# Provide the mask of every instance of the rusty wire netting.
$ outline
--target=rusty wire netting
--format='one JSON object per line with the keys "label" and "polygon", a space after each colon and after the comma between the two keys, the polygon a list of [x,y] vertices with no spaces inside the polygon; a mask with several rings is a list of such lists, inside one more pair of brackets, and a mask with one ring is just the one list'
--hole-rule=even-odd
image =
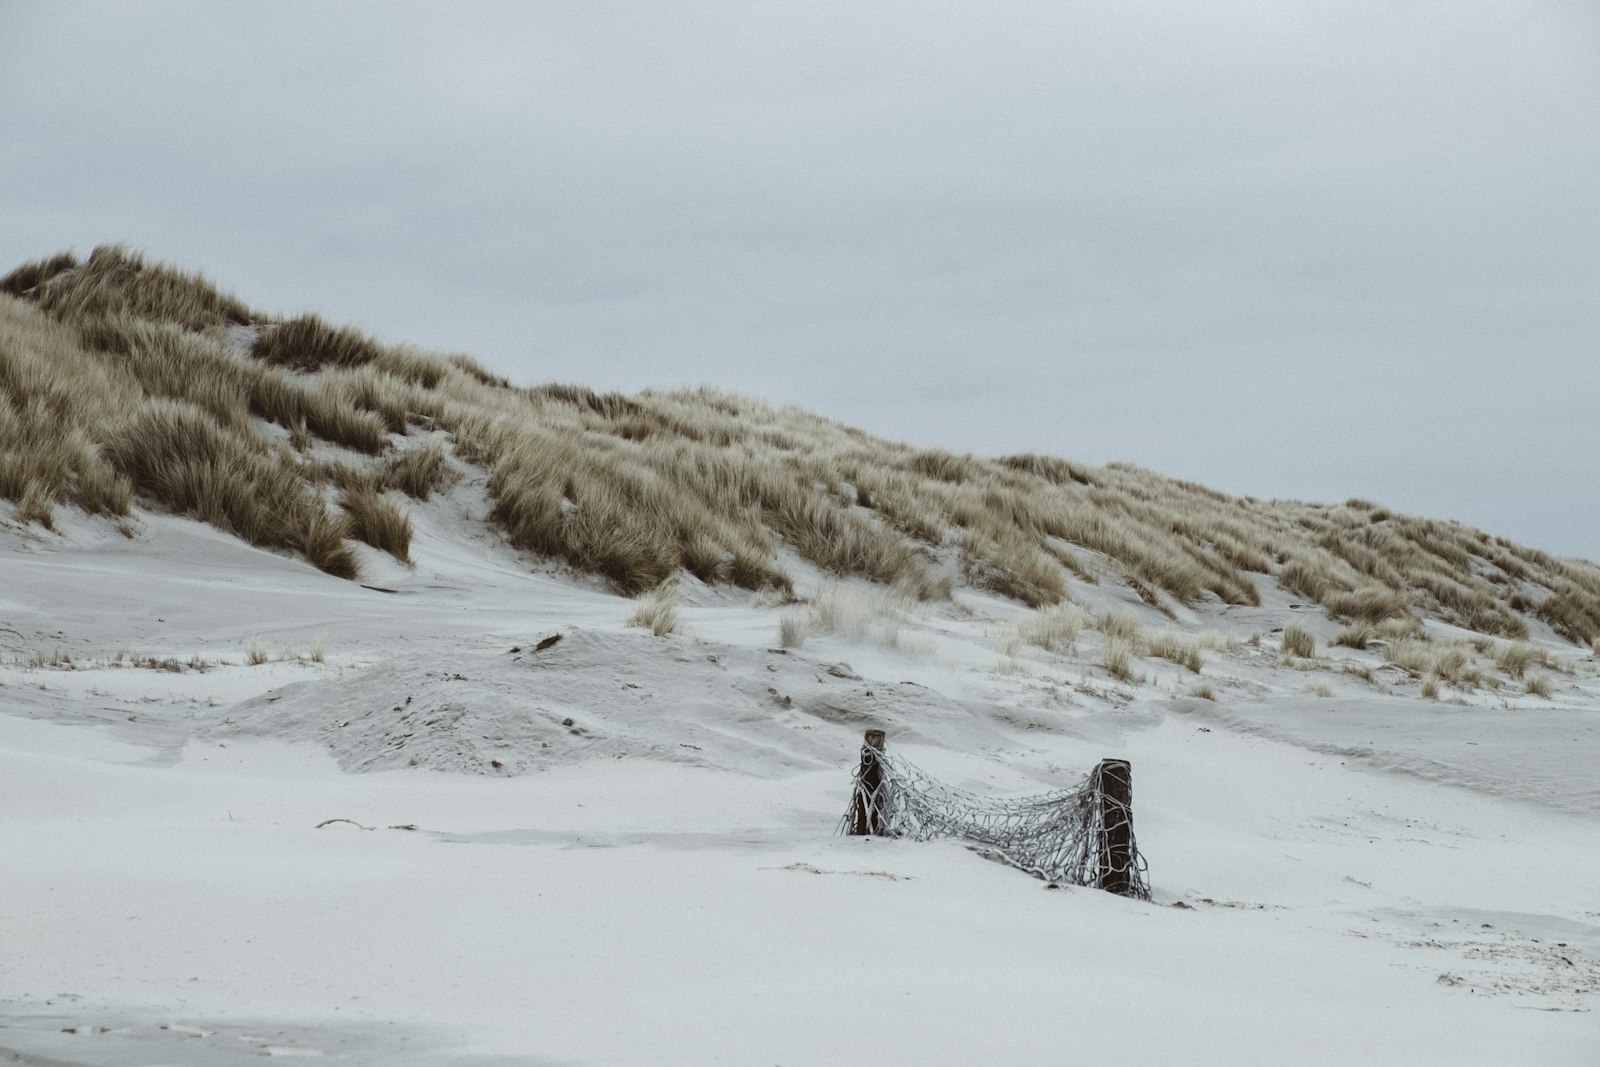
{"label": "rusty wire netting", "polygon": [[1101,888],[1145,900],[1151,899],[1146,866],[1134,839],[1130,803],[1108,793],[1101,775],[1109,764],[1103,762],[1075,788],[1013,798],[983,796],[936,780],[906,760],[869,744],[862,749],[862,761],[854,775],[851,805],[841,821],[838,832],[925,840],[943,837],[957,838],[979,853],[1052,882]]}

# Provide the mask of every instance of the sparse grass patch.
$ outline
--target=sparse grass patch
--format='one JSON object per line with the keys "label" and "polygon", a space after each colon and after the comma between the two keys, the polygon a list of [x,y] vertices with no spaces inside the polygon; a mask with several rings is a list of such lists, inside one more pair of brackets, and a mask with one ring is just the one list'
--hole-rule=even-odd
{"label": "sparse grass patch", "polygon": [[[800,640],[819,634],[835,634],[853,642],[873,637],[880,643],[890,647],[898,647],[900,625],[908,612],[914,610],[918,600],[902,586],[887,592],[861,591],[840,586],[827,586],[816,594],[802,616],[804,635]],[[780,628],[792,617],[793,613],[787,613],[780,621]]]}
{"label": "sparse grass patch", "polygon": [[1547,699],[1550,698],[1552,690],[1549,678],[1541,674],[1530,674],[1523,681],[1524,691],[1529,695]]}
{"label": "sparse grass patch", "polygon": [[58,647],[47,653],[43,647],[35,648],[33,655],[26,661],[25,666],[35,669],[50,668],[70,668],[74,666],[71,654]]}
{"label": "sparse grass patch", "polygon": [[252,640],[246,643],[246,662],[251,666],[259,666],[269,662],[270,657],[266,646],[257,640]]}
{"label": "sparse grass patch", "polygon": [[137,668],[174,673],[183,673],[185,668],[184,663],[173,657],[160,657],[151,655],[135,656],[130,662],[133,667]]}
{"label": "sparse grass patch", "polygon": [[1297,621],[1292,621],[1285,626],[1281,642],[1281,649],[1286,656],[1308,658],[1315,656],[1316,650],[1316,639],[1310,630]]}
{"label": "sparse grass patch", "polygon": [[1373,628],[1373,638],[1392,641],[1415,638],[1426,640],[1426,636],[1419,621],[1409,615],[1403,618],[1388,619],[1376,624]]}
{"label": "sparse grass patch", "polygon": [[1214,691],[1208,683],[1201,683],[1190,690],[1188,695],[1195,698],[1213,701],[1217,699]]}
{"label": "sparse grass patch", "polygon": [[1344,661],[1341,665],[1342,672],[1359,678],[1370,683],[1374,681],[1374,675],[1372,669],[1367,665],[1350,661]]}
{"label": "sparse grass patch", "polygon": [[1108,610],[1095,617],[1094,624],[1108,639],[1117,638],[1132,642],[1138,638],[1141,628],[1136,617],[1128,613]]}
{"label": "sparse grass patch", "polygon": [[869,625],[878,612],[879,605],[863,594],[834,587],[828,587],[817,594],[810,607],[813,632],[837,634],[853,641],[864,638]]}
{"label": "sparse grass patch", "polygon": [[1076,604],[1064,602],[1032,613],[1017,624],[1016,634],[1023,641],[1053,653],[1069,652],[1074,648],[1081,633],[1092,621],[1091,616]]}
{"label": "sparse grass patch", "polygon": [[779,619],[779,643],[782,648],[801,648],[811,633],[809,620],[804,612],[797,610],[783,612]]}
{"label": "sparse grass patch", "polygon": [[1233,652],[1238,650],[1246,644],[1246,639],[1231,631],[1204,630],[1194,638],[1195,647],[1205,650]]}
{"label": "sparse grass patch", "polygon": [[655,636],[660,637],[675,632],[679,622],[680,588],[676,578],[670,578],[655,589],[637,598],[635,607],[626,625],[649,628]]}
{"label": "sparse grass patch", "polygon": [[1540,651],[1531,645],[1520,642],[1501,644],[1495,654],[1495,663],[1498,668],[1513,678],[1522,678],[1529,666],[1541,661],[1542,657]]}
{"label": "sparse grass patch", "polygon": [[1439,696],[1439,680],[1434,676],[1430,674],[1423,678],[1419,691],[1420,696],[1426,699],[1437,700]]}
{"label": "sparse grass patch", "polygon": [[1451,644],[1438,649],[1432,669],[1441,679],[1452,682],[1461,680],[1463,672],[1471,661],[1469,646]]}
{"label": "sparse grass patch", "polygon": [[1320,681],[1313,684],[1310,688],[1310,692],[1314,695],[1320,698],[1331,698],[1336,695],[1336,691],[1331,684],[1325,681]]}
{"label": "sparse grass patch", "polygon": [[1132,665],[1142,650],[1134,638],[1117,634],[1107,634],[1100,662],[1101,666],[1117,679],[1130,682],[1136,680]]}
{"label": "sparse grass patch", "polygon": [[1170,631],[1162,631],[1147,637],[1146,644],[1148,654],[1168,660],[1194,673],[1200,673],[1203,663],[1200,648],[1197,643]]}
{"label": "sparse grass patch", "polygon": [[1386,652],[1387,661],[1414,675],[1420,675],[1432,671],[1437,659],[1437,655],[1434,649],[1429,643],[1416,639],[1402,639],[1391,643]]}

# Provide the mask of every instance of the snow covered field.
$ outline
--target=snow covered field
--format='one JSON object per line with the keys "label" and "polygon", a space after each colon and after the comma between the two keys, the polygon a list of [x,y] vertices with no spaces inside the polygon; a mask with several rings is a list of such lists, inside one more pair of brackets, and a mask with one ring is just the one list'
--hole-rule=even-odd
{"label": "snow covered field", "polygon": [[[1593,656],[1565,645],[1549,699],[1483,690],[1424,701],[1374,653],[1339,649],[1284,667],[1272,631],[1297,616],[1326,640],[1334,625],[1270,587],[1259,609],[1198,609],[1170,622],[1111,584],[1072,589],[1090,607],[1114,602],[1153,625],[1261,638],[1207,653],[1202,679],[1163,659],[1141,662],[1142,685],[1114,680],[1095,663],[1093,634],[1070,656],[1005,646],[1020,607],[966,590],[934,610],[883,609],[858,627],[779,648],[780,606],[690,584],[676,635],[625,627],[633,605],[592,582],[516,558],[483,525],[471,484],[416,510],[415,572],[368,552],[366,586],[340,581],[187,520],[144,514],[134,541],[97,522],[0,536],[0,1064],[232,1064],[293,1055],[363,1063],[1065,1063],[1592,1064],[1600,1061],[1600,676]],[[1145,904],[1082,888],[1057,889],[949,843],[835,837],[863,728],[887,728],[890,745],[953,784],[996,794],[1067,786],[1105,755],[1133,761],[1136,827],[1156,898]],[[789,560],[804,593],[824,579]],[[1205,680],[1215,701],[1184,695]]]}

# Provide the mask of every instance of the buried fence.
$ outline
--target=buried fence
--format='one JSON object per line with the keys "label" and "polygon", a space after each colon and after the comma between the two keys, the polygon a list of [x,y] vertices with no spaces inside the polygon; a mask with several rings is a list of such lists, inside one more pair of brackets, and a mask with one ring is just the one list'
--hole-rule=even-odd
{"label": "buried fence", "polygon": [[868,730],[862,749],[849,808],[840,823],[840,833],[926,840],[938,837],[958,838],[977,851],[1048,881],[1093,887],[1144,900],[1150,899],[1146,864],[1138,851],[1132,827],[1131,768],[1125,760],[1103,759],[1077,788],[1015,798],[988,797],[938,782],[902,758],[888,753],[883,730]]}

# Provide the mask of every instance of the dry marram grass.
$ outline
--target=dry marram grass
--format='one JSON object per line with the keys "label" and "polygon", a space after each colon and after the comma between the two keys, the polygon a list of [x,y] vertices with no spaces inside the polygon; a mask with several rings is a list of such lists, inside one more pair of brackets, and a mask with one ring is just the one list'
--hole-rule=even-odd
{"label": "dry marram grass", "polygon": [[1203,665],[1201,653],[1201,645],[1197,640],[1188,639],[1169,631],[1162,631],[1149,637],[1146,644],[1149,655],[1166,659],[1194,673],[1200,673]]}
{"label": "dry marram grass", "polygon": [[[818,416],[706,391],[598,393],[576,384],[516,388],[471,361],[388,344],[309,315],[282,319],[255,311],[199,276],[152,263],[119,246],[102,246],[84,260],[67,253],[23,265],[0,280],[0,491],[21,521],[49,524],[62,505],[116,517],[127,513],[133,498],[193,515],[274,548],[302,554],[333,574],[353,574],[346,520],[320,504],[329,448],[379,493],[392,488],[423,500],[450,476],[446,453],[487,470],[493,518],[515,545],[605,577],[618,591],[637,596],[684,570],[703,580],[789,593],[793,585],[778,555],[785,547],[828,574],[896,585],[922,599],[946,596],[954,576],[1041,609],[1063,602],[1069,580],[1122,582],[1155,608],[1206,602],[1256,606],[1262,575],[1354,626],[1413,626],[1422,614],[1510,640],[1526,639],[1535,620],[1585,648],[1600,640],[1600,566],[1560,558],[1451,522],[1404,516],[1362,500],[1322,505],[1234,497],[1125,464],[1091,467],[1033,453],[990,459],[884,441]],[[140,460],[131,445],[180,429],[187,451],[162,453],[178,471]],[[257,507],[230,480],[267,492]]]}
{"label": "dry marram grass", "polygon": [[1316,650],[1315,636],[1302,624],[1296,621],[1286,625],[1283,632],[1281,647],[1285,655],[1306,658],[1314,657]]}
{"label": "dry marram grass", "polygon": [[669,578],[656,588],[637,598],[634,610],[628,620],[628,625],[647,628],[657,637],[676,632],[679,621],[680,591],[677,581]]}

